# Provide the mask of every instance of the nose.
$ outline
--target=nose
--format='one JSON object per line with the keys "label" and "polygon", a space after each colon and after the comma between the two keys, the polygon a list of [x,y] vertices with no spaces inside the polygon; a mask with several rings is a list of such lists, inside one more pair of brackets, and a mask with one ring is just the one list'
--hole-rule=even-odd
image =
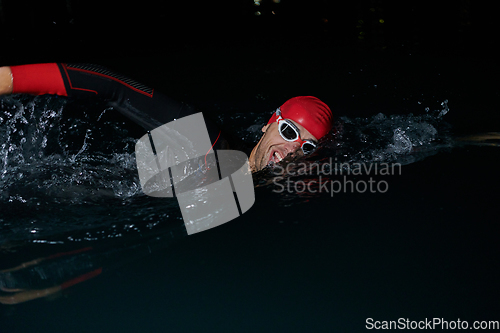
{"label": "nose", "polygon": [[299,150],[300,150],[300,143],[296,142],[286,142],[284,146],[285,151],[286,155],[290,154],[290,153],[294,154],[295,153]]}

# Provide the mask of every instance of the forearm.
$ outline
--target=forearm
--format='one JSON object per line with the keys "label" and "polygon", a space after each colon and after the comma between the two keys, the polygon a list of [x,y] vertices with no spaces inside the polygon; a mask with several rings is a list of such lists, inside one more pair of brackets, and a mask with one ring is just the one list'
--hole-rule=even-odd
{"label": "forearm", "polygon": [[13,85],[12,78],[12,74],[10,68],[11,67],[6,66],[4,67],[0,67],[0,95],[3,95],[12,93]]}

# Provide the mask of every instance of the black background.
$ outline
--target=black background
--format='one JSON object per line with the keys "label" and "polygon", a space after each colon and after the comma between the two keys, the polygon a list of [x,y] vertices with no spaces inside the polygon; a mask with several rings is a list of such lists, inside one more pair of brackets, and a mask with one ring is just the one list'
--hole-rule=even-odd
{"label": "black background", "polygon": [[[256,188],[256,206],[235,221],[199,234],[108,273],[69,289],[64,298],[51,302],[39,300],[1,309],[0,332],[68,332],[110,331],[133,332],[300,332],[365,331],[365,318],[380,320],[443,318],[447,320],[498,320],[498,276],[498,147],[464,147],[441,153],[403,168],[403,175],[390,178],[390,192],[378,195],[358,194],[323,195],[305,202],[288,202],[269,187]],[[448,98],[451,111],[443,118],[453,126],[454,134],[471,134],[499,130],[498,93],[498,14],[492,1],[332,1],[262,0],[260,6],[244,0],[187,2],[21,1],[1,0],[0,66],[48,61],[101,63],[167,92],[171,97],[193,104],[214,115],[218,113],[271,111],[292,96],[311,94],[319,97],[333,108],[335,117],[346,115],[351,118],[377,114],[424,113],[424,107],[439,111],[441,102]],[[116,215],[111,215],[109,223],[116,223]]]}
{"label": "black background", "polygon": [[458,56],[472,56],[476,58],[491,58],[495,52],[498,35],[498,26],[493,2],[487,1],[393,1],[373,0],[369,1],[285,0],[280,1],[262,0],[257,7],[252,0],[227,1],[152,1],[136,2],[83,0],[51,1],[25,1],[1,0],[0,37],[2,41],[0,61],[5,64],[42,61],[113,59],[130,54],[138,55],[210,46],[230,46],[254,43],[277,47],[295,46],[314,41],[330,47],[348,46],[360,48],[364,51],[371,49],[398,50],[405,54],[412,53],[448,54]]}

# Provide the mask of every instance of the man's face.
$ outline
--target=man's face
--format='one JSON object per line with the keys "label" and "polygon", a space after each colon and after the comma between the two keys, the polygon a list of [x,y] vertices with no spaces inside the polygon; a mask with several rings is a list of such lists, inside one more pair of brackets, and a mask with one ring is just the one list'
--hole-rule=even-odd
{"label": "man's face", "polygon": [[[265,125],[262,129],[263,134],[261,138],[250,154],[249,161],[250,167],[253,173],[266,167],[271,162],[278,163],[289,154],[294,153],[303,154],[298,142],[288,142],[282,138],[279,132],[277,123],[273,121],[273,123]],[[315,137],[301,125],[293,121],[292,122],[296,125],[300,132],[300,138],[303,140],[310,139],[308,140],[318,141]]]}

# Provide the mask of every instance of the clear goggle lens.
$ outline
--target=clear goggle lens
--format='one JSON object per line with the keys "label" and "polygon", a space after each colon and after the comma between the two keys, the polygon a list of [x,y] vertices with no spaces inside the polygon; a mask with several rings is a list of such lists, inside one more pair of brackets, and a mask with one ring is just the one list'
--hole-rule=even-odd
{"label": "clear goggle lens", "polygon": [[316,144],[310,140],[301,140],[299,134],[298,128],[292,123],[286,119],[279,120],[279,132],[283,139],[290,142],[301,141],[301,148],[305,154],[309,154],[313,152],[316,148]]}

